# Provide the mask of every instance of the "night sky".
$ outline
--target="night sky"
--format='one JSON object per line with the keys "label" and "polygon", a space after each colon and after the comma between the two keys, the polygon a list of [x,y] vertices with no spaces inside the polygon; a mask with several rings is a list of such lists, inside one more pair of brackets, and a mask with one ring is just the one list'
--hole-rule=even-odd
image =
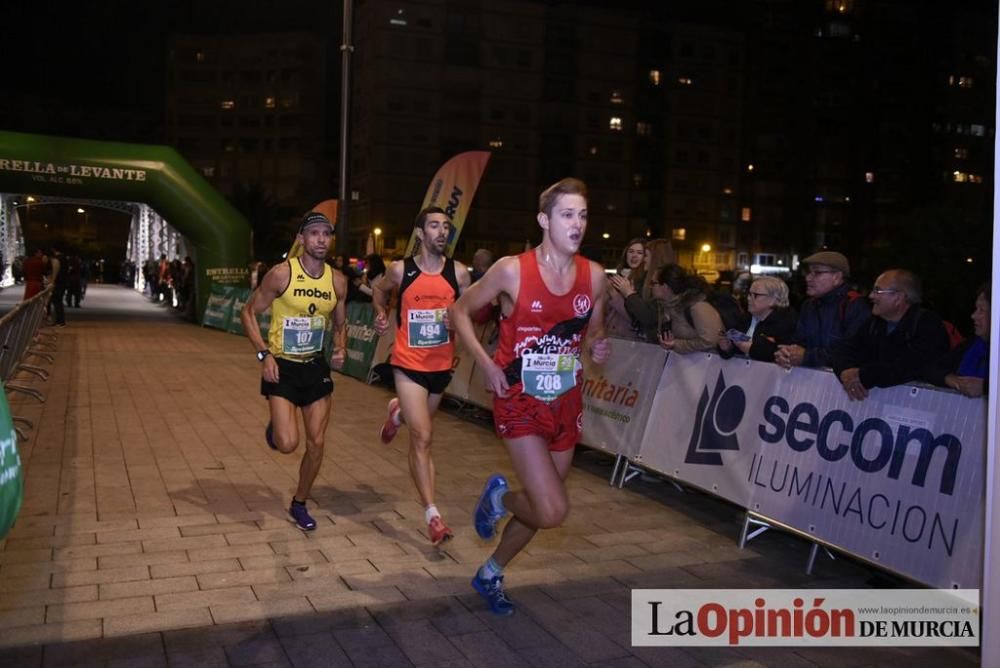
{"label": "night sky", "polygon": [[[4,4],[2,59],[7,96],[0,106],[0,129],[130,141],[161,142],[166,48],[167,36],[172,32],[210,34],[290,30],[317,30],[329,33],[332,45],[339,43],[341,2],[334,0],[102,0],[98,2],[67,2],[21,1]],[[671,12],[674,17],[710,13],[716,18],[730,16],[737,21],[739,12],[752,11],[754,4],[743,0],[693,0],[686,2],[619,0],[615,7]],[[985,0],[948,0],[950,5],[979,7],[996,14],[996,3]],[[560,4],[608,6],[603,0],[578,0],[567,4],[550,0],[544,4]],[[862,1],[858,4],[897,3],[901,0]],[[130,123],[122,125],[121,115],[129,116]]]}

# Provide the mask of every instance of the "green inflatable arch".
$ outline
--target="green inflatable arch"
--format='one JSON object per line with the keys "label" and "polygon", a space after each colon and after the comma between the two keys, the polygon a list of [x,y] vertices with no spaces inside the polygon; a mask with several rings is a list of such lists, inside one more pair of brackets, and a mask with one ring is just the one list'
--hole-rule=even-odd
{"label": "green inflatable arch", "polygon": [[172,148],[163,146],[105,142],[0,131],[0,191],[33,194],[139,202],[149,205],[192,243],[196,250],[198,313],[202,313],[213,283],[248,287],[248,263],[251,251],[251,230],[244,217]]}

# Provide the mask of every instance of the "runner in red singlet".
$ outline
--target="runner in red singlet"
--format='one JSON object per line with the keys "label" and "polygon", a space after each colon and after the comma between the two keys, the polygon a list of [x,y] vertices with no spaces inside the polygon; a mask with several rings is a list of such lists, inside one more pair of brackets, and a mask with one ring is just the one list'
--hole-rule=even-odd
{"label": "runner in red singlet", "polygon": [[[587,226],[587,193],[585,183],[567,177],[541,193],[537,220],[544,233],[541,245],[521,255],[501,259],[453,305],[451,322],[485,374],[489,391],[494,393],[494,416],[497,432],[504,441],[523,490],[509,491],[506,479],[497,473],[489,478],[474,512],[476,532],[485,540],[494,537],[496,523],[509,511],[513,516],[506,526],[497,549],[476,574],[471,582],[496,615],[511,615],[515,608],[503,591],[503,568],[529,543],[538,529],[558,527],[570,511],[565,481],[582,428],[582,379],[581,352],[586,350],[597,365],[605,362],[612,351],[603,331],[606,278],[602,267],[577,255]],[[498,348],[492,360],[475,337],[470,315],[499,296],[502,313]]]}
{"label": "runner in red singlet", "polygon": [[391,399],[387,408],[387,415],[379,433],[382,442],[389,444],[405,421],[410,437],[409,464],[411,475],[424,506],[429,538],[434,546],[453,537],[453,532],[444,522],[435,503],[435,468],[431,456],[432,418],[451,379],[454,356],[454,339],[448,323],[447,310],[471,281],[468,268],[444,255],[452,225],[445,212],[439,207],[427,207],[418,214],[415,223],[420,249],[415,256],[393,263],[373,285],[373,305],[376,314],[375,329],[380,336],[389,329],[388,308],[389,296],[394,289],[399,288],[399,305],[396,318],[396,333],[390,361],[398,398]]}

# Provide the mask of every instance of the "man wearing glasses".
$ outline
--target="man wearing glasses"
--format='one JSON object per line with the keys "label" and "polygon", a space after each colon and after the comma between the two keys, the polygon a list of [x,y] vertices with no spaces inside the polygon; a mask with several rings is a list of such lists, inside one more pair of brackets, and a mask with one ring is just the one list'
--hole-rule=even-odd
{"label": "man wearing glasses", "polygon": [[871,315],[870,308],[866,300],[859,298],[850,290],[846,280],[850,275],[849,262],[843,254],[833,251],[820,251],[804,259],[807,300],[802,303],[793,344],[779,346],[775,356],[775,362],[786,369],[795,366],[820,367],[832,367],[835,349],[856,335],[868,322]]}
{"label": "man wearing glasses", "polygon": [[864,400],[868,395],[868,390],[873,387],[889,387],[910,382],[919,378],[921,368],[927,361],[939,358],[949,350],[949,339],[942,321],[938,315],[920,305],[922,298],[921,280],[912,272],[901,269],[887,270],[878,277],[869,295],[872,305],[872,317],[868,325],[847,342],[834,361],[834,370],[851,400]]}

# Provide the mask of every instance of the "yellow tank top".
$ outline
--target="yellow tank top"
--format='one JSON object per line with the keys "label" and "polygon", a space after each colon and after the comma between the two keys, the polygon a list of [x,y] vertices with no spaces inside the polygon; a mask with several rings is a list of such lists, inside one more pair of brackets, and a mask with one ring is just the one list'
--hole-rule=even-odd
{"label": "yellow tank top", "polygon": [[290,280],[283,292],[272,302],[272,312],[268,336],[268,348],[274,356],[294,361],[305,361],[322,354],[325,338],[329,333],[330,316],[338,301],[333,285],[332,270],[324,262],[322,275],[314,279],[304,269],[298,257],[288,260],[290,268]]}

